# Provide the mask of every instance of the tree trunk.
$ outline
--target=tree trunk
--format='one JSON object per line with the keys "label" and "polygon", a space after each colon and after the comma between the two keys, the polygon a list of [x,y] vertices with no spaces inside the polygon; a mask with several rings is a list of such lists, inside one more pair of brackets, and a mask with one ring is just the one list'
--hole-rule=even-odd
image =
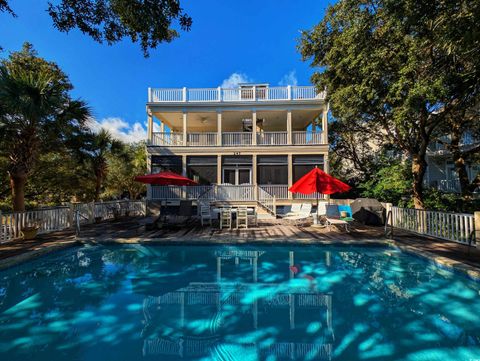
{"label": "tree trunk", "polygon": [[26,173],[20,173],[18,174],[10,174],[10,182],[12,195],[13,211],[25,211],[25,188],[27,177]]}
{"label": "tree trunk", "polygon": [[95,189],[95,194],[94,201],[97,202],[99,201],[100,192],[101,192],[102,181],[102,177],[100,176],[96,176]]}
{"label": "tree trunk", "polygon": [[427,164],[425,158],[425,153],[418,153],[413,155],[412,160],[413,190],[413,195],[414,207],[417,209],[424,209],[423,184],[424,177],[426,170]]}

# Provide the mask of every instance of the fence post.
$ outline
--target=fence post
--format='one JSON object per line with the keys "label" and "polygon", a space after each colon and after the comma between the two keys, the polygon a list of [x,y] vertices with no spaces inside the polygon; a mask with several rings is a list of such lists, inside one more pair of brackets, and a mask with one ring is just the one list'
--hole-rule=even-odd
{"label": "fence post", "polygon": [[[391,236],[389,237],[393,238],[393,215],[392,210],[393,204],[391,203],[385,203],[386,213],[386,217],[385,232],[386,236]],[[388,226],[390,226],[390,231],[388,235],[387,229],[388,231]]]}
{"label": "fence post", "polygon": [[74,227],[74,205],[71,203],[69,203],[68,221],[68,224],[69,228]]}
{"label": "fence post", "polygon": [[480,211],[475,211],[474,214],[474,223],[475,235],[476,247],[479,248],[480,248],[478,245],[479,245],[480,241]]}
{"label": "fence post", "polygon": [[88,204],[88,220],[90,224],[93,224],[95,220],[94,221],[95,215],[95,203],[93,200],[92,202]]}

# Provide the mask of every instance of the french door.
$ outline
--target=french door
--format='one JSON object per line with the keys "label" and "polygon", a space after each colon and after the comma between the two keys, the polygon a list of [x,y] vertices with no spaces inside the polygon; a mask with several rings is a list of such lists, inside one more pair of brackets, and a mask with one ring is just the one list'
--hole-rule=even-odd
{"label": "french door", "polygon": [[252,178],[251,179],[252,173],[252,169],[243,167],[224,167],[223,170],[223,176],[222,183],[225,184],[239,185],[246,184],[251,184]]}

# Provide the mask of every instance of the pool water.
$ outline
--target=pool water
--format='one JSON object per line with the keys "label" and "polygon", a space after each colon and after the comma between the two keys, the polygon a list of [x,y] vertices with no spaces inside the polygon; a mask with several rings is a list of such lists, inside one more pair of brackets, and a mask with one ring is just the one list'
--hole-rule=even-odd
{"label": "pool water", "polygon": [[132,246],[101,246],[73,248],[0,272],[0,360],[69,360],[243,360],[480,360],[480,285],[462,275],[439,269],[422,259],[388,248],[367,247],[275,246],[268,247],[234,246]]}

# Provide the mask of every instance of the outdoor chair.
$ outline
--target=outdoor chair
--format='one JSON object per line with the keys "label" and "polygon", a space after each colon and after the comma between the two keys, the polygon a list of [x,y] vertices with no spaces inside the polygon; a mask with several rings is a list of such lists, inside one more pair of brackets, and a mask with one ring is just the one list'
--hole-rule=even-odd
{"label": "outdoor chair", "polygon": [[230,207],[220,208],[220,229],[226,228],[231,229],[232,223],[232,214],[231,209]]}
{"label": "outdoor chair", "polygon": [[292,221],[295,225],[296,224],[301,221],[303,221],[307,219],[311,216],[312,205],[309,203],[302,203],[301,206],[300,211],[295,215],[290,215],[283,218],[288,221]]}
{"label": "outdoor chair", "polygon": [[208,222],[211,227],[212,225],[212,218],[211,209],[210,205],[201,203],[199,204],[200,208],[200,215],[201,225],[203,226]]}
{"label": "outdoor chair", "polygon": [[336,205],[324,204],[323,203],[321,207],[319,203],[319,214],[323,219],[330,232],[332,224],[333,225],[338,227],[343,226],[346,232],[350,232],[350,226],[348,221],[344,219],[341,219],[340,214],[339,207]]}
{"label": "outdoor chair", "polygon": [[301,203],[293,203],[290,211],[282,215],[278,215],[283,218],[283,217],[298,216],[300,213],[302,205]]}
{"label": "outdoor chair", "polygon": [[248,209],[246,206],[242,206],[237,209],[236,228],[239,229],[240,227],[244,227],[248,229]]}

